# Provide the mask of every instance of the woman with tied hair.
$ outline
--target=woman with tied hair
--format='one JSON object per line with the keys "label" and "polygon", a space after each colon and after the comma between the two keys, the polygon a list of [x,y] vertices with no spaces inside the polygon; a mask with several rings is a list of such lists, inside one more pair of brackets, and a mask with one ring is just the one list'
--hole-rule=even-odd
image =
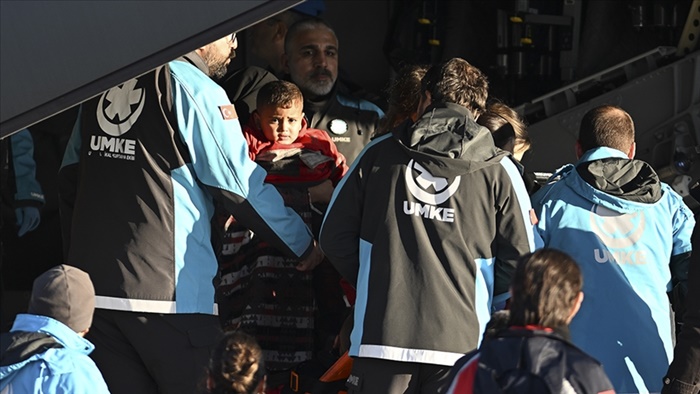
{"label": "woman with tied hair", "polygon": [[243,332],[235,331],[226,333],[222,339],[213,351],[210,360],[206,385],[206,393],[215,394],[261,394],[265,392],[266,386],[266,375],[262,350],[253,337]]}
{"label": "woman with tied hair", "polygon": [[514,109],[499,101],[495,100],[487,104],[486,111],[479,116],[477,123],[489,129],[492,133],[496,146],[507,151],[511,152],[518,161],[522,160],[524,153],[530,149],[531,144],[526,125],[520,116]]}
{"label": "woman with tied hair", "polygon": [[521,173],[527,189],[530,195],[539,190],[540,186],[534,173],[530,172],[526,172],[521,162],[525,153],[530,149],[531,143],[526,124],[520,116],[514,109],[503,103],[497,100],[492,100],[487,104],[486,109],[478,118],[476,122],[490,130],[496,146],[511,153],[517,166]]}

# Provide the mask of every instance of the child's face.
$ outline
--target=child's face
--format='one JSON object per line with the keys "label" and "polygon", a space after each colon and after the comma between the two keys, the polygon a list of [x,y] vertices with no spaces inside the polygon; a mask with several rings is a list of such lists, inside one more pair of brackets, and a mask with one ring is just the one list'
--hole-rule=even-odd
{"label": "child's face", "polygon": [[302,102],[299,100],[295,100],[289,109],[275,106],[267,106],[257,109],[257,114],[256,121],[267,139],[282,144],[291,144],[296,140],[302,127],[303,114],[302,107]]}

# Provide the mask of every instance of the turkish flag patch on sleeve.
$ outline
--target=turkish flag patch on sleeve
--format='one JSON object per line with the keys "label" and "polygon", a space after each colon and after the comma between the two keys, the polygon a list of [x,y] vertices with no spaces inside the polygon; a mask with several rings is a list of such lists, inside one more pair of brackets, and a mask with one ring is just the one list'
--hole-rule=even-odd
{"label": "turkish flag patch on sleeve", "polygon": [[529,212],[530,219],[531,223],[533,226],[538,224],[538,219],[534,209],[530,209]]}
{"label": "turkish flag patch on sleeve", "polygon": [[220,111],[224,120],[231,120],[236,119],[238,118],[234,105],[230,104],[227,105],[219,106]]}

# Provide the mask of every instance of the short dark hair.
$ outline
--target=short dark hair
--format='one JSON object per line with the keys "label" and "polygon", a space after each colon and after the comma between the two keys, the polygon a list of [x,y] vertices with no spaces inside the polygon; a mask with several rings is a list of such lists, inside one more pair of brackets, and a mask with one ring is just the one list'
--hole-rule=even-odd
{"label": "short dark hair", "polygon": [[335,32],[332,27],[326,23],[323,19],[316,17],[308,17],[296,21],[289,27],[285,35],[284,46],[284,51],[289,53],[289,47],[292,41],[300,31],[313,30],[320,28],[328,29],[335,37],[336,41],[338,41],[337,36]]}
{"label": "short dark hair", "polygon": [[268,82],[258,90],[256,101],[257,108],[269,107],[272,106],[274,107],[289,108],[297,101],[303,103],[303,96],[299,88],[294,83],[281,80]]}
{"label": "short dark hair", "polygon": [[627,153],[634,142],[635,133],[633,120],[629,114],[621,108],[610,105],[603,105],[594,108],[587,112],[582,118],[579,131],[578,141],[584,152],[599,147],[609,147]]}
{"label": "short dark hair", "polygon": [[233,331],[225,334],[212,352],[209,364],[208,372],[214,387],[207,392],[214,393],[238,393],[245,394],[252,393],[266,375],[265,365],[262,351],[256,340],[250,335],[240,331]]}
{"label": "short dark hair", "polygon": [[552,328],[562,327],[566,326],[569,315],[582,288],[583,280],[579,266],[570,256],[560,250],[544,248],[522,257],[518,263],[512,279],[511,288],[512,295],[510,303],[510,324],[515,326],[536,325]]}
{"label": "short dark hair", "polygon": [[453,58],[445,62],[434,65],[428,70],[422,81],[421,93],[430,92],[433,103],[453,103],[461,105],[469,109],[475,117],[482,113],[485,109],[486,100],[488,96],[488,81],[486,77],[480,70],[461,58]]}

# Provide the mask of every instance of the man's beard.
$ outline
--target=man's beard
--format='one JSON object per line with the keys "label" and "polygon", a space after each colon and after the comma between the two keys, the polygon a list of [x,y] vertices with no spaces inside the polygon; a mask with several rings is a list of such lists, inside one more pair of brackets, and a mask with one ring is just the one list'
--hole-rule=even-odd
{"label": "man's beard", "polygon": [[327,75],[330,79],[326,81],[322,82],[317,82],[312,79],[311,78],[299,86],[305,94],[310,94],[317,97],[324,96],[328,95],[332,90],[334,86],[335,82],[330,72],[326,70],[318,71],[312,74],[312,78],[318,74],[322,74]]}
{"label": "man's beard", "polygon": [[217,79],[221,79],[227,74],[228,70],[227,65],[227,61],[235,57],[235,53],[232,49],[230,57],[221,58],[217,58],[213,51],[209,50],[204,52],[202,56],[205,63],[208,67],[209,71],[208,75],[212,78]]}

